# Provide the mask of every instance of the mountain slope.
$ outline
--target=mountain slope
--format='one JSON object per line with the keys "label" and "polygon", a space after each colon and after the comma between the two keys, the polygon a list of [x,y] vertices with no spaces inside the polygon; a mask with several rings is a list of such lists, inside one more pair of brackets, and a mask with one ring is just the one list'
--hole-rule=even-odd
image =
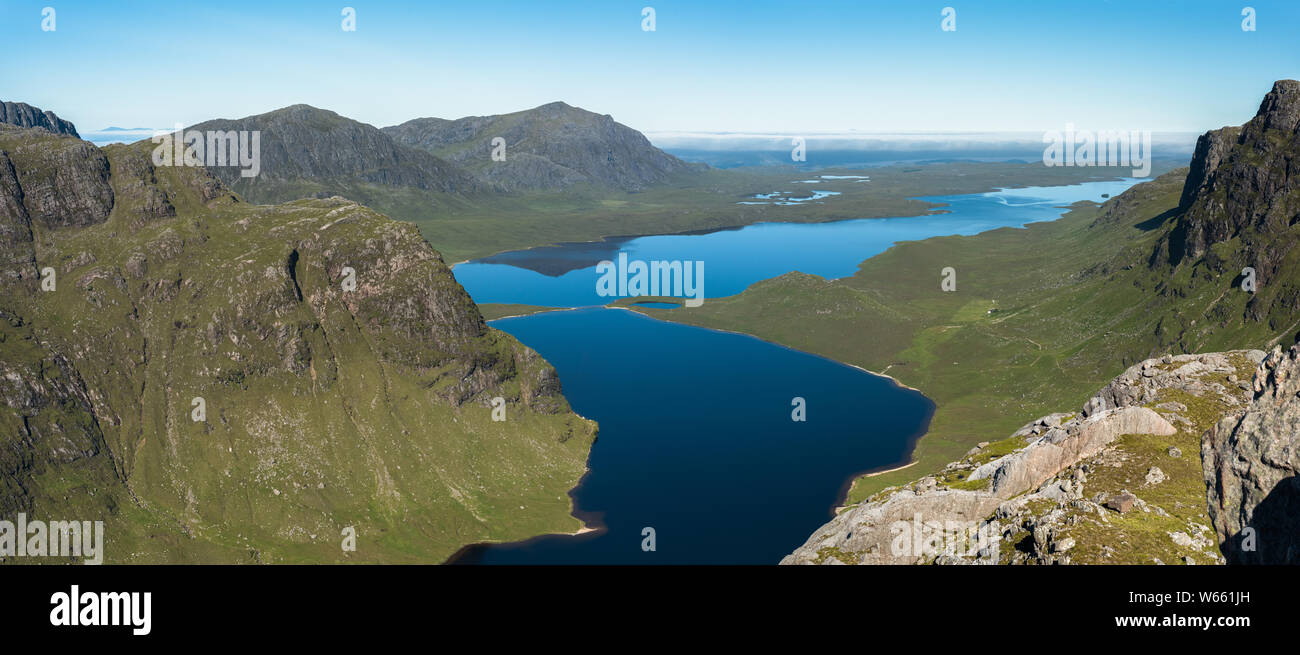
{"label": "mountain slope", "polygon": [[[440,257],[412,227],[340,198],[303,200],[269,207],[244,203],[203,168],[154,167],[149,142],[100,148],[43,130],[0,127],[0,253],[6,264],[0,292],[0,515],[25,513],[34,518],[106,520],[106,561],[298,562],[302,561],[439,562],[466,544],[578,529],[567,493],[582,474],[595,425],[570,412],[553,369],[532,350],[487,325]],[[490,400],[505,398],[507,421],[493,421]],[[343,529],[356,529],[356,552],[342,550]],[[42,268],[54,271],[54,289],[44,291]],[[344,288],[348,270],[355,271],[355,289]]]}
{"label": "mountain slope", "polygon": [[[666,180],[692,169],[688,164],[654,147],[640,132],[616,122],[608,115],[599,115],[558,101],[532,109],[503,115],[467,117],[455,120],[420,118],[382,129],[402,143],[421,148],[475,172],[488,182],[509,190],[563,188],[583,181],[632,192]],[[505,139],[505,161],[494,161],[491,157],[494,138]]]}
{"label": "mountain slope", "polygon": [[311,196],[328,197],[357,184],[402,187],[439,193],[468,192],[478,189],[480,185],[460,168],[422,150],[402,145],[375,127],[346,118],[330,111],[300,104],[236,120],[220,119],[208,121],[186,128],[201,131],[261,131],[261,163],[259,175],[251,178],[242,177],[238,167],[210,167],[214,176],[252,202],[276,202]]}

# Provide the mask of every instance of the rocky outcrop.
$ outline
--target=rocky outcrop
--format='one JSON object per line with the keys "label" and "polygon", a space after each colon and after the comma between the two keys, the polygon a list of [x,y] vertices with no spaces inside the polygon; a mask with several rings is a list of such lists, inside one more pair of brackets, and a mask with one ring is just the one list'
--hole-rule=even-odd
{"label": "rocky outcrop", "polygon": [[114,207],[114,195],[109,179],[109,163],[103,153],[90,143],[73,138],[52,136],[40,130],[21,130],[0,127],[0,151],[5,159],[0,159],[0,178],[8,178],[2,184],[17,185],[16,189],[10,189],[0,203],[0,211],[16,217],[15,206],[20,203],[30,220],[47,228],[82,227],[104,222]]}
{"label": "rocky outcrop", "polygon": [[[1138,512],[1168,517],[1168,512],[1123,488],[1086,496],[1085,487],[1098,468],[1124,467],[1130,456],[1115,450],[1114,443],[1129,434],[1165,438],[1193,429],[1187,405],[1163,399],[1169,396],[1212,399],[1213,406],[1243,407],[1249,384],[1237,380],[1241,368],[1264,358],[1262,350],[1151,358],[1128,369],[1086,402],[1080,413],[1055,413],[1032,421],[1003,441],[977,445],[962,460],[949,464],[943,471],[843,510],[781,564],[1068,563],[1079,549],[1093,548],[1096,544],[1084,544],[1070,530],[1083,522],[1106,522],[1105,513]],[[1207,550],[1209,527],[1192,520],[1170,540],[1171,547],[1182,547],[1209,562],[1216,557]],[[1127,479],[1150,489],[1166,483],[1169,477],[1160,466],[1143,465],[1140,477]],[[1165,456],[1182,460],[1182,450],[1172,445]],[[936,541],[933,548],[917,548],[928,540]]]}
{"label": "rocky outcrop", "polygon": [[10,284],[20,284],[30,290],[37,274],[33,229],[56,229],[94,225],[106,221],[114,206],[115,198],[109,179],[109,165],[105,156],[91,144],[74,138],[54,135],[43,129],[0,126],[0,287]]}
{"label": "rocky outcrop", "polygon": [[[1088,416],[1114,408],[1148,404],[1155,401],[1164,389],[1179,388],[1195,395],[1212,392],[1222,395],[1229,391],[1223,383],[1217,381],[1207,382],[1202,379],[1208,373],[1234,371],[1233,365],[1228,353],[1205,353],[1200,354],[1166,355],[1157,359],[1149,359],[1132,366],[1105,386],[1083,406],[1082,415]],[[1253,361],[1258,361],[1264,357],[1263,351],[1254,350],[1246,352]],[[1234,384],[1243,389],[1247,386],[1246,382],[1238,380]]]}
{"label": "rocky outcrop", "polygon": [[1205,434],[1202,444],[1202,457],[1210,515],[1223,553],[1230,564],[1300,564],[1300,345],[1285,351],[1278,347],[1261,362],[1253,380],[1254,398],[1243,412],[1225,417]]}
{"label": "rocky outcrop", "polygon": [[989,493],[1000,498],[1007,498],[1038,486],[1081,459],[1093,456],[1117,437],[1127,434],[1173,435],[1177,430],[1156,412],[1144,407],[1125,406],[1095,414],[1081,421],[1073,421],[1062,427],[1051,429],[1042,437],[1012,454],[987,463],[974,470],[968,480],[990,479]]}
{"label": "rocky outcrop", "polygon": [[0,101],[0,123],[27,128],[40,128],[56,134],[79,137],[74,125],[70,122],[59,118],[53,111],[43,111],[25,103]]}
{"label": "rocky outcrop", "polygon": [[[639,190],[691,169],[689,165],[653,146],[640,132],[614,121],[611,116],[596,114],[558,101],[529,110],[503,115],[467,117],[455,120],[420,118],[382,129],[400,142],[429,151],[475,172],[488,183],[507,190],[564,188],[580,181],[630,191]],[[505,141],[504,161],[492,160],[493,142],[497,137]]]}

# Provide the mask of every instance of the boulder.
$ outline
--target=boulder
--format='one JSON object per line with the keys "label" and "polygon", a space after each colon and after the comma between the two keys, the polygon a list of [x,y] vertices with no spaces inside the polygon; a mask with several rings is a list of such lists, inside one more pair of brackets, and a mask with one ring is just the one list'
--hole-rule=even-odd
{"label": "boulder", "polygon": [[1128,512],[1135,506],[1137,499],[1133,494],[1125,492],[1111,496],[1105,503],[1105,506],[1121,514]]}

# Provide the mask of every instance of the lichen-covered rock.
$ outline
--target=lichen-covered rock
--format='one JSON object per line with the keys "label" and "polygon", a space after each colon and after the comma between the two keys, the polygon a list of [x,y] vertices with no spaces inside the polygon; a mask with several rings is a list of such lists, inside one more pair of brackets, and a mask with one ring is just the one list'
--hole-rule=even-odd
{"label": "lichen-covered rock", "polygon": [[[1157,397],[1160,389],[1181,388],[1193,393],[1204,391],[1208,384],[1199,380],[1204,374],[1220,372],[1230,376],[1236,369],[1225,353],[1205,353],[1201,354],[1188,354],[1147,359],[1132,366],[1105,386],[1083,406],[1082,414],[1086,416],[1116,408],[1150,403]],[[1265,352],[1258,350],[1248,350],[1243,353],[1250,361],[1258,362],[1264,358]]]}
{"label": "lichen-covered rock", "polygon": [[[1055,413],[1036,419],[998,443],[983,443],[939,472],[897,489],[887,489],[865,502],[844,509],[785,559],[782,564],[947,564],[1002,563],[1070,564],[1076,561],[1148,563],[1152,559],[1118,560],[1118,547],[1087,536],[1080,526],[1100,531],[1117,514],[1157,517],[1158,526],[1181,518],[1184,535],[1198,534],[1205,513],[1181,509],[1198,506],[1202,490],[1199,468],[1167,459],[1182,456],[1182,451],[1162,439],[1195,439],[1201,432],[1180,431],[1169,418],[1207,407],[1236,409],[1246,404],[1247,390],[1229,381],[1266,356],[1261,350],[1155,357],[1131,367],[1104,387],[1077,413]],[[938,549],[907,549],[907,534],[935,533],[915,526],[965,526],[967,534]],[[1179,508],[1179,517],[1127,490],[1128,482],[1168,494],[1171,484],[1187,491],[1171,506]],[[1150,457],[1160,457],[1161,467],[1146,464],[1121,475],[1133,454],[1116,448],[1116,442],[1137,437]],[[1085,492],[1095,478],[1108,479],[1112,486]],[[1176,562],[1187,552],[1160,552]],[[1174,482],[1168,471],[1182,471]]]}
{"label": "lichen-covered rock", "polygon": [[842,512],[820,529],[805,544],[783,559],[780,564],[852,563],[857,564],[914,564],[932,561],[939,553],[915,548],[911,527],[928,523],[945,525],[949,522],[977,522],[997,508],[1001,500],[987,493],[952,490],[916,492],[905,490],[892,495],[882,502],[868,502]]}
{"label": "lichen-covered rock", "polygon": [[1210,515],[1224,555],[1230,563],[1300,564],[1300,347],[1294,346],[1287,351],[1277,348],[1260,364],[1253,381],[1254,399],[1243,412],[1225,417],[1203,437],[1202,456]]}
{"label": "lichen-covered rock", "polygon": [[970,480],[991,479],[990,492],[1006,499],[1026,489],[1035,488],[1075,462],[1095,454],[1116,438],[1124,434],[1146,434],[1169,435],[1177,431],[1172,425],[1153,411],[1144,407],[1125,407],[1108,410],[1091,416],[1077,425],[1072,431],[1058,430],[1059,434],[1051,434],[1014,453],[983,465],[971,474]]}

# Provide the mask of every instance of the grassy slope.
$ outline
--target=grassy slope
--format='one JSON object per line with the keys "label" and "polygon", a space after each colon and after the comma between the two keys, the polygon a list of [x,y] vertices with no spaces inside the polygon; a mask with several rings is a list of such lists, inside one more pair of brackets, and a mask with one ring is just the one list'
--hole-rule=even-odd
{"label": "grassy slope", "polygon": [[[1159,236],[1168,228],[1168,212],[1177,205],[1186,169],[1180,169],[1098,206],[1085,202],[1058,221],[997,230],[970,237],[946,237],[902,244],[863,263],[856,275],[837,282],[797,273],[757,283],[738,296],[710,300],[698,309],[637,309],[654,317],[746,333],[888,374],[934,398],[938,407],[929,431],[914,451],[914,467],[857,480],[848,499],[857,502],[888,486],[914,479],[957,459],[976,442],[998,440],[1032,418],[1055,411],[1074,411],[1104,383],[1134,362],[1165,351],[1188,352],[1262,346],[1288,332],[1285,326],[1240,321],[1249,294],[1234,289],[1233,275],[1186,266],[1171,272],[1146,268],[1147,259]],[[949,293],[940,290],[940,270],[949,265],[957,270],[957,291]]]}
{"label": "grassy slope", "polygon": [[[526,401],[549,366],[508,335],[491,329],[469,347],[516,374],[462,405],[447,401],[448,387],[464,380],[455,365],[424,365],[403,356],[404,336],[384,331],[385,319],[366,306],[345,308],[327,271],[328,258],[371,245],[423,245],[412,229],[361,207],[329,228],[339,204],[310,200],[272,207],[220,200],[204,203],[191,191],[192,169],[159,168],[156,181],[176,203],[177,217],[142,220],[134,213],[140,193],[117,176],[133,153],[125,146],[108,147],[118,202],[108,222],[82,229],[46,230],[35,225],[38,265],[58,269],[57,291],[0,298],[27,320],[0,326],[0,350],[6,361],[47,370],[50,349],[69,354],[95,401],[95,417],[68,406],[48,424],[97,423],[110,454],[65,466],[36,466],[25,502],[35,517],[105,519],[108,562],[202,561],[207,562],[439,562],[469,542],[510,540],[579,529],[567,493],[583,473],[596,425],[571,413],[561,398],[554,412],[534,410]],[[420,289],[388,289],[391,294],[430,292],[429,283],[457,286],[441,265],[399,249],[392,256],[407,258],[406,277]],[[304,252],[296,281],[308,302],[294,302],[285,275],[285,256],[295,245]],[[507,422],[492,422],[485,399],[499,394],[509,400]],[[209,420],[190,422],[190,398],[205,397]],[[343,553],[340,534],[344,526],[356,526],[357,552]],[[127,272],[132,255],[147,255],[147,271],[138,277]],[[286,343],[291,356],[310,357],[303,371],[286,370]],[[203,327],[214,322],[228,330],[214,343]],[[362,285],[370,262],[356,261]],[[0,428],[18,417],[0,411]]]}

